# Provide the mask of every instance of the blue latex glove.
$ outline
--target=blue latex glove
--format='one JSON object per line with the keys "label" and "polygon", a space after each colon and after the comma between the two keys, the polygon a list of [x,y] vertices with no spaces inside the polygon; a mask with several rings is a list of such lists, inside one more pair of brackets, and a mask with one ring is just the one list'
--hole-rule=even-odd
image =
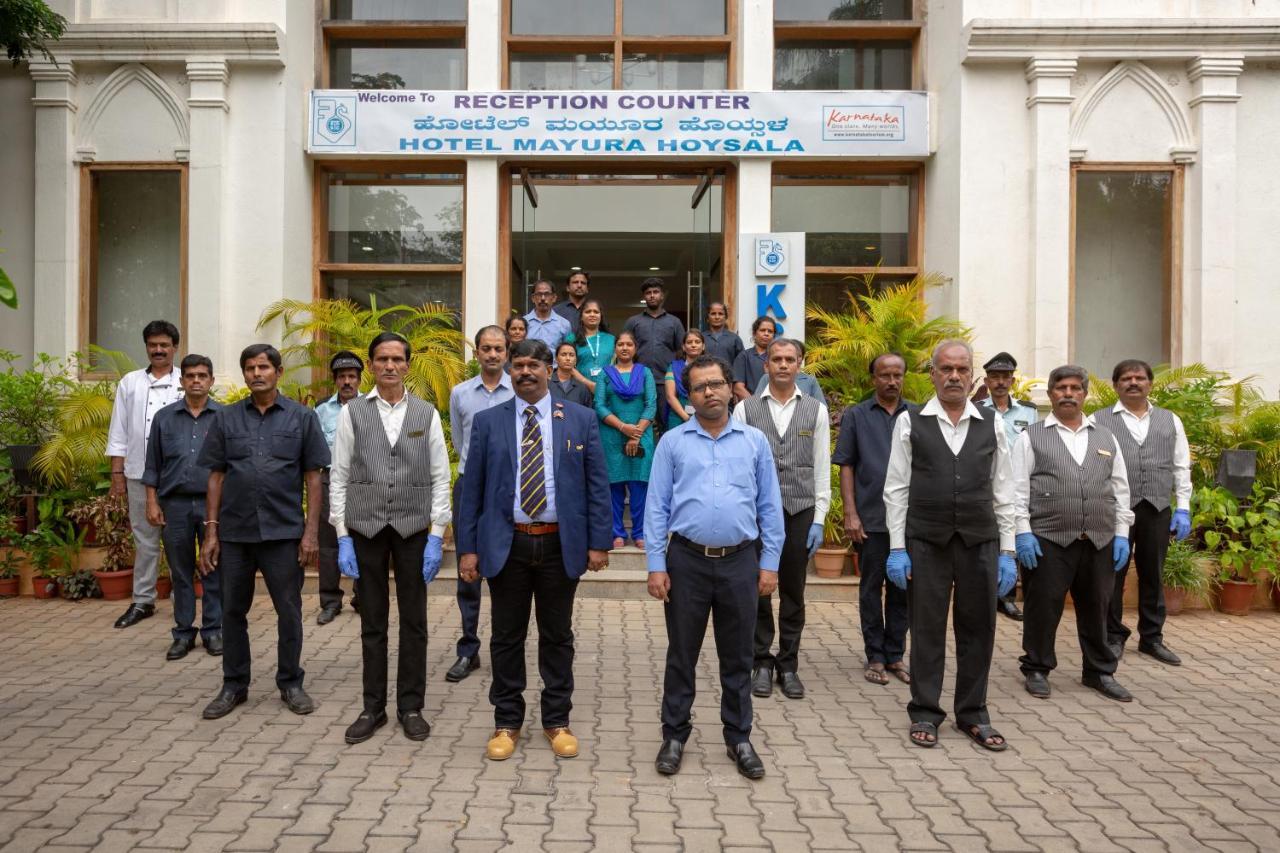
{"label": "blue latex glove", "polygon": [[1018,576],[1015,560],[1013,555],[1001,553],[998,560],[998,595],[1003,598],[1015,587]]}
{"label": "blue latex glove", "polygon": [[1171,522],[1170,531],[1174,536],[1177,541],[1183,541],[1189,537],[1191,530],[1191,523],[1189,510],[1185,509],[1177,509],[1173,515]]}
{"label": "blue latex glove", "polygon": [[359,570],[352,537],[348,536],[338,537],[338,564],[340,572],[344,577],[359,579]]}
{"label": "blue latex glove", "polygon": [[889,580],[896,586],[905,590],[911,573],[911,560],[905,549],[892,549],[889,553],[886,564],[886,574]]}
{"label": "blue latex glove", "polygon": [[1037,567],[1039,557],[1044,555],[1036,537],[1032,532],[1017,534],[1015,544],[1017,559],[1023,566],[1030,570]]}
{"label": "blue latex glove", "polygon": [[443,539],[439,536],[432,534],[428,538],[424,551],[422,571],[424,582],[428,584],[435,578],[440,568],[443,556]]}
{"label": "blue latex glove", "polygon": [[1113,539],[1112,555],[1113,559],[1114,569],[1117,572],[1121,571],[1129,563],[1130,549],[1130,544],[1128,538],[1118,536]]}
{"label": "blue latex glove", "polygon": [[808,556],[812,557],[820,546],[823,540],[823,523],[813,523],[810,528],[807,535],[806,544]]}

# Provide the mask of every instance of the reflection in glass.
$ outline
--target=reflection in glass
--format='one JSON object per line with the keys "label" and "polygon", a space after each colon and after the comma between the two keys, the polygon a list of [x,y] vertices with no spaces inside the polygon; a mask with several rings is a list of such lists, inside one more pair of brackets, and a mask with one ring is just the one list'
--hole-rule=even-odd
{"label": "reflection in glass", "polygon": [[574,54],[534,54],[512,53],[510,61],[510,88],[514,90],[607,90],[612,88],[613,72],[613,57],[608,53]]}
{"label": "reflection in glass", "polygon": [[907,90],[912,86],[912,47],[910,41],[885,41],[873,40],[853,42],[783,42],[776,47],[774,68],[775,88],[787,90],[805,89],[816,90],[861,89],[884,90]]}
{"label": "reflection in glass", "polygon": [[614,33],[614,0],[511,0],[511,34],[594,35]]}
{"label": "reflection in glass", "polygon": [[419,274],[397,277],[373,274],[326,274],[324,280],[326,297],[337,299],[348,299],[366,307],[370,306],[372,297],[376,299],[379,308],[401,304],[415,306],[433,304],[449,308],[459,318],[461,314],[462,304],[461,273],[441,273],[437,274]]}
{"label": "reflection in glass", "polygon": [[387,20],[410,21],[466,21],[466,0],[332,0],[331,17],[335,20]]}
{"label": "reflection in glass", "polygon": [[623,0],[623,32],[627,35],[654,35],[677,36],[722,35],[726,33],[725,10],[725,0]]}
{"label": "reflection in glass", "polygon": [[914,179],[908,176],[888,176],[884,178],[859,178],[857,183],[838,183],[839,179],[799,179],[775,183],[772,196],[772,224],[775,231],[802,231],[806,233],[806,266],[910,266],[910,230]]}
{"label": "reflection in glass", "polygon": [[461,182],[426,185],[375,185],[353,184],[339,175],[332,177],[328,195],[329,261],[336,263],[406,263],[439,264],[462,263],[463,193]]}
{"label": "reflection in glass", "polygon": [[1074,324],[1074,361],[1100,374],[1109,375],[1115,363],[1124,358],[1140,358],[1153,364],[1169,361],[1173,197],[1171,172],[1114,172],[1080,171],[1076,173]]}
{"label": "reflection in glass", "polygon": [[846,312],[850,308],[850,296],[869,295],[873,292],[879,293],[893,286],[903,284],[911,280],[912,276],[873,275],[868,286],[868,277],[864,275],[843,275],[835,276],[806,274],[805,283],[805,300],[807,305],[812,305],[834,312]]}
{"label": "reflection in glass", "polygon": [[711,56],[692,54],[669,54],[636,53],[623,55],[622,84],[624,89],[643,90],[672,90],[723,89],[727,87],[727,58],[723,56]]}
{"label": "reflection in glass", "polygon": [[828,21],[885,20],[908,20],[912,18],[912,0],[774,0],[774,19],[780,21]]}
{"label": "reflection in glass", "polygon": [[181,179],[179,171],[94,171],[93,177],[96,211],[93,269],[95,302],[92,307],[91,341],[100,346],[138,356],[140,352],[139,330],[151,319],[164,318],[181,327]]}
{"label": "reflection in glass", "polygon": [[432,41],[347,41],[336,43],[330,51],[330,87],[341,89],[465,89],[465,52],[462,40]]}

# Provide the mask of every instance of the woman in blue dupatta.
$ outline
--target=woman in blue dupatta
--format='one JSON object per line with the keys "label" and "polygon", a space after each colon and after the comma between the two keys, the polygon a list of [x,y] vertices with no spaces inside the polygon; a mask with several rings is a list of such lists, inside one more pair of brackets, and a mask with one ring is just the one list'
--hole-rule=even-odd
{"label": "woman in blue dupatta", "polygon": [[667,429],[673,429],[688,420],[689,397],[683,382],[683,372],[686,364],[705,352],[705,341],[703,333],[696,329],[691,329],[686,332],[683,343],[683,358],[673,360],[665,376],[665,394],[668,408]]}
{"label": "woman in blue dupatta", "polygon": [[650,370],[634,362],[637,345],[634,334],[624,331],[616,337],[613,364],[605,368],[597,378],[595,393],[595,409],[603,424],[601,436],[611,487],[613,517],[614,549],[626,545],[627,534],[623,520],[625,507],[629,498],[632,523],[631,537],[636,547],[644,548],[643,518],[654,445],[652,421],[656,414],[657,402],[656,386]]}

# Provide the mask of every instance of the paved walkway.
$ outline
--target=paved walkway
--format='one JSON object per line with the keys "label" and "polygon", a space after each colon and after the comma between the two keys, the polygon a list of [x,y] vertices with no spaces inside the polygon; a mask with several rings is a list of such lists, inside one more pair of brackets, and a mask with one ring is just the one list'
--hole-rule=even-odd
{"label": "paved walkway", "polygon": [[769,771],[755,784],[736,775],[720,744],[713,659],[704,651],[694,737],[681,775],[663,779],[651,767],[660,740],[656,713],[665,640],[660,607],[645,602],[585,600],[578,603],[574,728],[583,743],[579,758],[556,762],[541,736],[523,739],[512,761],[489,764],[481,755],[492,724],[486,668],[458,686],[443,681],[458,617],[449,598],[431,598],[431,679],[425,715],[434,727],[429,740],[411,744],[391,725],[362,746],[344,746],[342,730],[359,710],[359,624],[349,610],[324,629],[314,625],[315,596],[308,596],[304,660],[318,711],[305,719],[286,712],[272,687],[273,623],[267,598],[256,599],[253,630],[257,679],[248,703],[224,720],[203,723],[198,712],[219,686],[218,662],[198,650],[182,662],[165,662],[167,602],[156,618],[124,632],[111,629],[120,604],[0,601],[0,850],[72,849],[542,851],[892,850],[1280,850],[1280,615],[1268,612],[1241,619],[1200,612],[1170,619],[1168,641],[1189,663],[1177,671],[1131,654],[1119,673],[1138,701],[1115,704],[1079,686],[1072,617],[1064,621],[1054,698],[1040,702],[1022,692],[1015,665],[1020,638],[1016,625],[1002,619],[991,691],[993,717],[1013,746],[1000,756],[982,752],[948,726],[938,749],[922,750],[905,743],[905,686],[873,686],[862,681],[856,609],[843,603],[812,606],[802,662],[809,698],[757,700],[755,741]]}

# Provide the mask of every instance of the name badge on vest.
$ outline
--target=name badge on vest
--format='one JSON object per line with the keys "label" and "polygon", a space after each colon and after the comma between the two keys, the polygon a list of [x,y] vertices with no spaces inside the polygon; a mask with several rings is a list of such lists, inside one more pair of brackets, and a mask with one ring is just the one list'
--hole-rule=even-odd
{"label": "name badge on vest", "polygon": [[1015,430],[1020,433],[1024,431],[1029,425],[1029,421],[1025,420],[1015,420],[1014,422]]}
{"label": "name badge on vest", "polygon": [[417,430],[415,431],[411,431],[407,433],[407,436],[411,438],[419,438],[426,434],[424,430]]}
{"label": "name badge on vest", "polygon": [[1104,457],[1109,458],[1113,456],[1112,452],[1101,448],[1097,449],[1097,454]]}

